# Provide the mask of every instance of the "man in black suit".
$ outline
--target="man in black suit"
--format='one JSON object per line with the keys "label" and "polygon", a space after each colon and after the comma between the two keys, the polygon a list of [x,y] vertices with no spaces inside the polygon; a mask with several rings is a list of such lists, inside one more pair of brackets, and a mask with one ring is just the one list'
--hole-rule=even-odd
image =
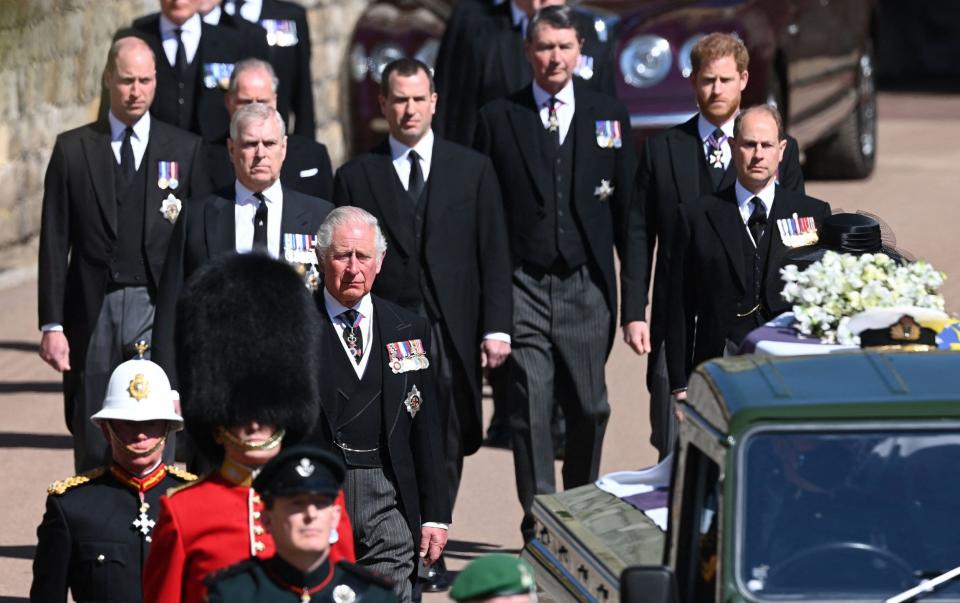
{"label": "man in black suit", "polygon": [[317,252],[323,273],[323,288],[316,296],[320,312],[326,318],[323,337],[324,370],[321,376],[321,413],[314,441],[340,452],[347,468],[343,489],[354,532],[357,562],[391,578],[398,598],[405,603],[411,601],[411,587],[418,556],[429,566],[439,558],[446,543],[451,514],[440,433],[440,402],[434,393],[430,329],[425,319],[370,293],[386,253],[386,241],[373,215],[358,207],[341,207],[332,211],[318,231]]}
{"label": "man in black suit", "polygon": [[157,71],[157,98],[151,109],[152,116],[199,134],[206,142],[222,138],[227,130],[229,119],[224,104],[224,95],[234,63],[248,57],[267,58],[267,48],[265,40],[245,35],[237,30],[205,24],[197,12],[195,0],[160,0],[161,11],[135,20],[130,29],[121,31],[116,35],[134,35],[144,38],[158,58]]}
{"label": "man in black suit", "polygon": [[790,308],[780,295],[783,285],[779,271],[786,249],[813,243],[797,235],[812,232],[831,212],[827,203],[777,185],[777,171],[787,146],[781,119],[776,107],[759,105],[741,112],[735,120],[731,152],[737,175],[736,182],[720,192],[680,206],[672,259],[674,270],[672,277],[666,348],[671,388],[680,399],[684,398],[688,375],[697,364],[737,349],[747,333]]}
{"label": "man in black suit", "polygon": [[252,103],[237,110],[231,120],[228,147],[237,179],[234,184],[204,197],[193,199],[179,219],[172,239],[162,280],[157,310],[154,357],[176,384],[173,343],[176,303],[184,283],[198,267],[211,258],[228,253],[262,252],[302,266],[314,262],[312,237],[333,206],[327,201],[301,194],[282,185],[280,175],[286,152],[285,126],[277,110],[261,103]]}
{"label": "man in black suit", "polygon": [[[382,73],[380,107],[390,129],[389,139],[370,153],[363,154],[341,167],[337,174],[334,202],[338,205],[355,205],[375,214],[383,224],[392,253],[387,256],[373,292],[428,319],[431,329],[438,398],[446,443],[447,471],[451,503],[455,503],[465,455],[476,453],[482,443],[481,367],[500,367],[509,354],[512,314],[509,249],[498,182],[488,157],[435,136],[430,126],[437,100],[428,66],[408,57],[390,63]],[[442,574],[426,588],[444,588]]]}
{"label": "man in black suit", "polygon": [[268,47],[267,58],[279,77],[278,98],[278,110],[289,125],[291,112],[295,118],[291,132],[311,139],[315,137],[316,126],[311,69],[311,44],[305,7],[286,0],[243,0],[239,2],[228,0],[222,6],[224,14],[221,19],[228,19],[236,25],[241,20],[254,24],[262,28]]}
{"label": "man in black suit", "polygon": [[38,288],[39,323],[43,332],[39,355],[64,377],[65,421],[74,437],[74,461],[77,472],[103,465],[108,455],[107,442],[89,420],[102,401],[111,372],[120,362],[134,355],[134,344],[142,340],[150,341],[157,292],[169,240],[185,198],[205,190],[200,138],[154,119],[148,114],[156,87],[154,54],[141,39],[125,36],[112,44],[103,77],[109,110],[100,121],[63,133],[57,138],[45,178],[41,222]]}
{"label": "man in black suit", "polygon": [[555,491],[550,419],[555,405],[560,403],[567,421],[567,444],[563,475],[566,489],[596,480],[603,438],[609,413],[603,369],[615,334],[617,303],[613,249],[616,245],[621,257],[621,280],[629,278],[639,269],[624,244],[628,214],[639,207],[630,204],[635,162],[626,108],[616,100],[574,82],[573,75],[581,44],[570,7],[553,6],[540,10],[528,25],[526,46],[535,81],[517,93],[487,105],[480,112],[476,142],[480,150],[491,156],[501,185],[513,261],[514,331],[510,361],[513,444],[519,495],[525,514],[521,528],[527,540],[532,537],[533,521],[530,511],[534,495]]}
{"label": "man in black suit", "polygon": [[[648,360],[647,383],[650,394],[651,443],[663,458],[672,450],[676,429],[667,375],[664,345],[667,329],[668,285],[674,270],[671,255],[677,208],[696,201],[700,196],[714,193],[733,184],[736,176],[730,160],[734,118],[740,110],[741,94],[747,84],[749,60],[747,49],[739,38],[725,33],[712,33],[700,40],[691,51],[692,74],[691,80],[700,112],[688,121],[645,140],[637,174],[636,191],[644,212],[633,215],[641,222],[630,225],[631,241],[645,257],[643,278],[626,283],[623,296],[634,300],[632,314],[624,317],[624,339],[637,354],[651,353]],[[779,183],[782,188],[804,192],[797,141],[788,136],[783,160],[780,164]],[[645,314],[655,245],[657,250],[652,309],[649,328]]]}
{"label": "man in black suit", "polygon": [[[333,191],[333,175],[329,155],[325,145],[316,141],[311,137],[288,134],[287,139],[287,154],[281,170],[281,179],[286,187],[304,194],[329,200]],[[254,102],[262,103],[277,109],[277,78],[270,64],[259,59],[247,59],[236,63],[225,98],[227,110],[231,117],[238,108]],[[227,136],[220,140],[205,144],[205,159],[213,190],[218,190],[233,183],[235,178],[233,167],[227,148]]]}
{"label": "man in black suit", "polygon": [[[509,95],[529,84],[533,76],[524,53],[524,38],[531,16],[542,7],[567,4],[564,0],[509,0],[498,4],[487,2],[480,8],[472,1],[463,9],[454,13],[459,21],[448,24],[452,32],[444,36],[438,53],[436,79],[438,84],[439,108],[434,125],[440,135],[454,142],[466,145],[472,145],[479,109],[489,102]],[[609,44],[599,39],[591,17],[576,12],[574,16],[584,44],[573,74],[591,89],[610,95],[615,95],[614,83],[615,69]]]}

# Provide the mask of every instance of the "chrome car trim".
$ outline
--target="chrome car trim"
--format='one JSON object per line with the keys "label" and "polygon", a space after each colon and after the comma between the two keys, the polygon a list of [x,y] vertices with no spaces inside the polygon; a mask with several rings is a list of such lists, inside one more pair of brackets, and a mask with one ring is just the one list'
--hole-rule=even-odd
{"label": "chrome car trim", "polygon": [[697,113],[695,112],[679,112],[675,113],[651,114],[630,114],[630,122],[632,128],[659,128],[672,127],[688,120]]}

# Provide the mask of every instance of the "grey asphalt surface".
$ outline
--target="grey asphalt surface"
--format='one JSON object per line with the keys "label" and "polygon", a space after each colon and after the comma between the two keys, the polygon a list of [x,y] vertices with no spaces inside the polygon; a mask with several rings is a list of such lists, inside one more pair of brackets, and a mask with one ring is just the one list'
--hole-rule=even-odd
{"label": "grey asphalt surface", "polygon": [[[72,475],[71,439],[64,425],[59,377],[37,357],[35,258],[29,251],[9,254],[0,265],[0,356],[0,539],[0,603],[25,601],[29,589],[36,528],[43,513],[46,486],[52,481]],[[880,98],[879,160],[874,177],[863,182],[808,182],[808,194],[829,201],[834,209],[865,210],[879,215],[895,230],[898,245],[919,258],[927,259],[949,276],[943,290],[950,312],[960,312],[960,245],[956,243],[960,213],[960,95],[937,94],[883,93]],[[517,552],[522,543],[518,529],[521,515],[515,492],[511,452],[484,448],[466,460],[460,498],[455,512],[447,558],[450,569],[456,571],[476,555],[496,551]],[[618,340],[608,364],[607,375],[612,413],[604,448],[602,472],[640,468],[655,463],[656,453],[648,444],[647,395],[644,384],[645,362]],[[428,602],[447,600],[444,594],[426,596]]]}

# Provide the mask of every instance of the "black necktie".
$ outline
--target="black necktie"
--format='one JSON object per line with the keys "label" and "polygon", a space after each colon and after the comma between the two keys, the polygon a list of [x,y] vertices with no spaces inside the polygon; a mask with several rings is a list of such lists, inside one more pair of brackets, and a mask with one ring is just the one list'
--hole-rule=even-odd
{"label": "black necktie", "polygon": [[260,201],[254,216],[254,225],[253,250],[257,251],[268,252],[268,238],[267,234],[268,222],[268,207],[264,195],[258,192],[253,195]]}
{"label": "black necktie", "polygon": [[363,353],[363,347],[362,334],[358,324],[359,313],[355,310],[349,309],[340,314],[340,318],[347,324],[343,328],[342,335],[349,351],[358,365],[361,361]]}
{"label": "black necktie", "polygon": [[177,41],[176,58],[174,67],[177,74],[178,78],[183,76],[187,68],[188,63],[187,61],[185,49],[182,38],[182,30],[178,28],[174,30]]}
{"label": "black necktie", "polygon": [[559,103],[558,98],[551,96],[548,102],[548,123],[547,128],[550,135],[551,139],[556,147],[559,147],[561,143],[560,138],[560,125],[557,113],[557,107]]}
{"label": "black necktie", "polygon": [[753,210],[748,220],[747,224],[756,245],[758,246],[767,224],[767,213],[764,205],[759,197],[754,197],[750,200],[753,205]]}
{"label": "black necktie", "polygon": [[415,205],[418,203],[424,187],[424,180],[422,170],[420,165],[419,156],[416,151],[410,150],[408,154],[408,158],[410,162],[410,173],[408,187],[408,192]]}
{"label": "black necktie", "polygon": [[121,171],[127,183],[132,182],[136,170],[135,159],[132,147],[131,139],[134,129],[130,126],[126,126],[124,136],[120,150],[120,163]]}

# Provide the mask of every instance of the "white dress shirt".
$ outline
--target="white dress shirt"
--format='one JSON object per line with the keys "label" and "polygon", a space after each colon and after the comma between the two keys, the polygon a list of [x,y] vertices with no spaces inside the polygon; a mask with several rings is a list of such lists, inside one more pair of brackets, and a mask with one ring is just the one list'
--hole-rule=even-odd
{"label": "white dress shirt", "polygon": [[[139,170],[148,142],[151,123],[150,113],[146,112],[133,126],[133,133],[131,137],[131,145],[135,161],[135,168]],[[122,122],[110,111],[107,115],[111,131],[111,148],[118,165],[121,161],[121,149],[127,125]]]}
{"label": "white dress shirt", "polygon": [[[370,356],[369,351],[372,339],[372,319],[373,309],[372,298],[370,294],[365,295],[361,300],[351,307],[345,306],[333,297],[325,287],[323,292],[327,313],[338,334],[338,339],[341,345],[342,350],[346,354],[358,377],[362,378]],[[352,326],[345,321],[341,314],[350,309],[356,310],[360,316],[358,326],[360,332],[363,352],[360,363],[356,363],[347,345],[342,336],[343,328]]]}
{"label": "white dress shirt", "polygon": [[[556,109],[559,126],[560,141],[562,145],[571,125],[575,110],[574,85],[572,79],[555,96],[559,102]],[[541,120],[545,129],[549,127],[549,101],[552,95],[545,91],[534,81],[532,85],[535,104],[538,108]]]}
{"label": "white dress shirt", "polygon": [[[736,114],[719,127],[728,138],[721,143],[722,159],[724,170],[729,166],[732,157],[731,144],[733,136],[733,128]],[[708,121],[701,113],[698,117],[698,130],[702,145],[703,151],[706,157],[711,152],[712,148],[707,141],[717,126]]]}
{"label": "white dress shirt", "polygon": [[[202,23],[201,16],[197,13],[180,26],[182,39],[188,64],[192,63],[197,53],[201,37]],[[177,37],[174,30],[179,27],[161,13],[160,18],[160,30],[163,49],[170,66],[175,66],[177,50]]]}
{"label": "white dress shirt", "polygon": [[[240,11],[240,16],[247,21],[254,23],[259,23],[262,10],[262,0],[245,0]],[[224,5],[224,9],[229,15],[236,15],[236,7],[234,1],[228,0]]]}
{"label": "white dress shirt", "polygon": [[[235,199],[235,248],[238,253],[249,253],[253,247],[254,225],[254,218],[259,202],[252,192],[236,180],[235,185],[236,194]],[[268,209],[267,227],[268,249],[269,255],[275,259],[280,257],[281,231],[281,226],[283,206],[283,193],[279,178],[269,187],[262,192]]]}
{"label": "white dress shirt", "polygon": [[216,5],[206,14],[202,16],[202,20],[206,23],[212,25],[219,25],[222,13],[222,9],[220,5]]}
{"label": "white dress shirt", "polygon": [[393,166],[405,190],[409,190],[409,180],[411,168],[409,158],[409,152],[414,149],[419,156],[419,161],[425,185],[428,181],[432,162],[432,154],[434,142],[434,135],[431,128],[414,147],[410,147],[396,140],[393,136],[388,137]]}
{"label": "white dress shirt", "polygon": [[525,38],[527,26],[529,22],[529,18],[526,12],[520,8],[515,0],[510,0],[511,17],[511,21],[514,26],[519,26],[521,35]]}
{"label": "white dress shirt", "polygon": [[[735,192],[740,214],[748,234],[751,240],[756,245],[751,232],[747,225],[754,208],[751,202],[754,197],[759,197],[765,208],[768,219],[771,215],[776,189],[776,180],[772,180],[764,189],[755,194],[744,188],[738,180],[735,185]],[[767,230],[770,226],[768,220]]]}

